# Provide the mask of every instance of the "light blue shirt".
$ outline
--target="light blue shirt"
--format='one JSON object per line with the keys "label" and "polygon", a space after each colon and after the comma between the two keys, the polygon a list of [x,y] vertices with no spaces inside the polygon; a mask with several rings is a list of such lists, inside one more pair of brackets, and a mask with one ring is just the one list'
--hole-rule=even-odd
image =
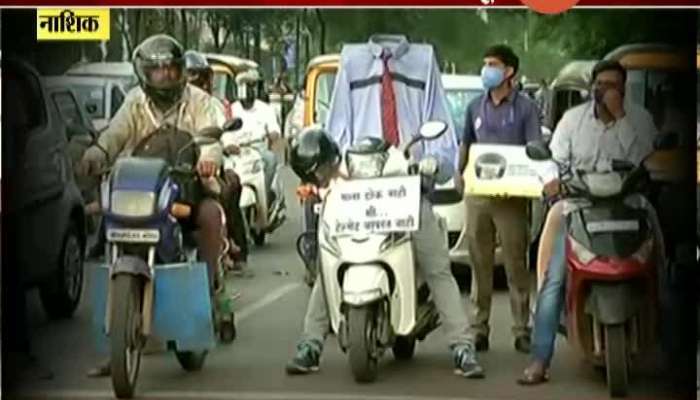
{"label": "light blue shirt", "polygon": [[425,122],[437,120],[447,123],[449,129],[440,138],[415,145],[417,160],[426,154],[435,157],[439,163],[438,182],[443,183],[451,178],[457,166],[457,140],[446,97],[432,46],[425,44],[409,44],[405,36],[397,35],[373,35],[368,43],[344,45],[341,53],[340,66],[335,85],[326,127],[329,134],[338,144],[343,153],[358,140],[367,137],[383,137],[381,95],[381,79],[384,67],[381,55],[384,48],[393,54],[388,63],[393,79],[400,139],[400,143],[405,143],[418,133],[420,126]]}

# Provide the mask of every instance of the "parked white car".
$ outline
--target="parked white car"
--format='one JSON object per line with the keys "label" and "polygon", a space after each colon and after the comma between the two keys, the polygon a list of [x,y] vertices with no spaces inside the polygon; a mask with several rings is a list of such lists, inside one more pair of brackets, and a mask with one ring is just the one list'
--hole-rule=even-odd
{"label": "parked white car", "polygon": [[49,78],[52,80],[60,80],[66,86],[70,87],[76,95],[79,101],[91,120],[94,127],[98,132],[105,128],[121,106],[127,94],[127,90],[122,79],[113,77],[83,76],[74,76],[65,75]]}

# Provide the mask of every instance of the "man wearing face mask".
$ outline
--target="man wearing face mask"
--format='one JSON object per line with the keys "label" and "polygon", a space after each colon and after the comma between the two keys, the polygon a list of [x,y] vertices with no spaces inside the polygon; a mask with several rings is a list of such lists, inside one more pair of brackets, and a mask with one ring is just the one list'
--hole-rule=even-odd
{"label": "man wearing face mask", "polygon": [[[657,133],[652,117],[648,111],[632,102],[625,102],[626,69],[616,61],[601,61],[594,68],[592,74],[594,99],[578,106],[566,112],[554,132],[550,146],[553,158],[568,168],[589,172],[610,170],[612,160],[623,160],[637,165],[653,150],[653,140]],[[534,318],[534,337],[531,362],[517,382],[522,385],[536,385],[547,381],[549,365],[554,351],[554,342],[566,293],[565,226],[566,199],[555,203],[549,212],[542,233],[538,255],[538,273],[543,274],[544,279],[538,293],[536,312]],[[657,247],[658,259],[663,260],[663,240],[654,208],[642,199],[635,199],[639,208],[645,208],[652,218]],[[553,179],[545,185],[544,191],[546,196],[552,197],[560,194],[562,188],[559,179]]]}
{"label": "man wearing face mask", "polygon": [[[530,281],[526,266],[526,256],[528,243],[527,200],[520,198],[500,198],[477,196],[469,196],[467,200],[467,226],[468,244],[472,268],[472,287],[470,299],[472,308],[471,333],[474,337],[477,350],[486,351],[489,347],[489,322],[493,285],[493,276],[496,233],[500,240],[509,286],[513,323],[514,346],[518,352],[528,353],[530,346],[530,334],[528,326]],[[484,55],[484,66],[481,74],[486,93],[473,100],[467,109],[464,135],[460,151],[460,172],[465,170],[470,145],[474,143],[521,145],[541,137],[539,114],[536,104],[526,95],[517,90],[515,78],[519,67],[519,59],[511,49],[503,44],[488,48]]]}
{"label": "man wearing face mask", "polygon": [[239,100],[234,103],[231,109],[232,118],[241,118],[243,124],[241,130],[235,132],[225,132],[221,139],[227,154],[238,154],[240,150],[236,143],[239,135],[247,135],[245,141],[259,138],[263,141],[255,145],[263,160],[264,166],[265,184],[268,191],[268,204],[272,203],[276,194],[271,189],[273,176],[277,166],[276,155],[268,148],[280,137],[281,129],[274,110],[270,105],[256,98],[256,94],[260,77],[257,71],[250,71],[239,74],[236,79],[239,90]]}

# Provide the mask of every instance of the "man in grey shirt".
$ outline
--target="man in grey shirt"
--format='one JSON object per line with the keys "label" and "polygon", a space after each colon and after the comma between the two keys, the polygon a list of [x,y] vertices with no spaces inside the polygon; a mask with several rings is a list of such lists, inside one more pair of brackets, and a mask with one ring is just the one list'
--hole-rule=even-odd
{"label": "man in grey shirt", "polygon": [[[477,196],[469,196],[467,200],[467,228],[468,246],[472,263],[472,289],[470,298],[472,309],[471,329],[478,351],[488,351],[490,330],[489,321],[493,284],[494,252],[497,232],[501,247],[507,272],[516,349],[524,354],[530,351],[530,334],[528,326],[530,281],[525,263],[528,243],[527,200],[520,198],[500,198]],[[484,55],[484,66],[481,73],[486,93],[473,100],[467,108],[464,136],[460,151],[460,172],[465,170],[470,144],[475,143],[522,145],[541,137],[540,123],[536,104],[525,95],[520,93],[514,85],[519,65],[519,59],[509,47],[501,45],[489,48]]]}

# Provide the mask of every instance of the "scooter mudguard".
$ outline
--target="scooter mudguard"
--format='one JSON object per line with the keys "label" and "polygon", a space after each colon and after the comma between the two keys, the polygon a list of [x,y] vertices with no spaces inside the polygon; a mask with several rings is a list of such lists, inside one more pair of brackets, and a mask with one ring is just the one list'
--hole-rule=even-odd
{"label": "scooter mudguard", "polygon": [[637,300],[639,296],[632,283],[596,283],[591,286],[590,292],[586,301],[586,313],[594,315],[599,322],[603,324],[617,324],[624,323],[637,313],[641,303]]}
{"label": "scooter mudguard", "polygon": [[[194,263],[165,264],[156,266],[154,294],[153,331],[152,335],[164,342],[173,341],[178,351],[201,351],[213,348],[216,343],[206,263],[198,262]],[[110,269],[108,264],[97,264],[91,271],[92,303],[93,307],[92,318],[93,329],[97,342],[97,350],[103,353],[109,352],[109,338],[106,334],[104,324]]]}
{"label": "scooter mudguard", "polygon": [[240,208],[245,208],[255,206],[257,202],[257,197],[254,189],[247,185],[244,185],[242,188],[240,200]]}
{"label": "scooter mudguard", "polygon": [[372,303],[380,299],[390,295],[389,284],[389,280],[386,272],[381,266],[375,265],[353,265],[348,268],[344,274],[342,286],[342,294],[344,303],[351,306],[361,306]]}

